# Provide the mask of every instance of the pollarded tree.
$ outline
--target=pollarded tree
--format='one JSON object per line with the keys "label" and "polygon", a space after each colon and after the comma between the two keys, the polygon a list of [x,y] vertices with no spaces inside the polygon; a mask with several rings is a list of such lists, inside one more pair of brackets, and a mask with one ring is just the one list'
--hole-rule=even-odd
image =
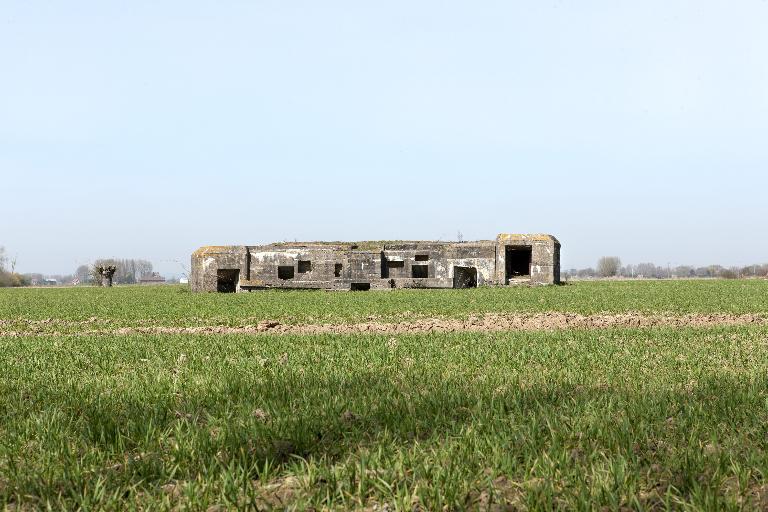
{"label": "pollarded tree", "polygon": [[117,268],[115,265],[99,265],[94,267],[95,272],[101,277],[101,287],[112,287],[112,282],[113,276]]}

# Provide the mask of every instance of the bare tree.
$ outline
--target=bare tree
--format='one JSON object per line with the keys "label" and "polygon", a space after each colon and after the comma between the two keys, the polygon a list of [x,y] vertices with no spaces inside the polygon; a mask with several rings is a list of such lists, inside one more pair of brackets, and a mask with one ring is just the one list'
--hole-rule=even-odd
{"label": "bare tree", "polygon": [[[153,268],[152,263],[146,260],[134,259],[110,259],[97,259],[93,265],[93,269],[100,266],[113,266],[117,268],[114,274],[114,282],[118,284],[136,284],[142,276],[147,274],[151,274]],[[95,285],[101,283],[101,275],[95,270],[91,274]]]}
{"label": "bare tree", "polygon": [[639,277],[650,278],[657,278],[660,276],[658,268],[654,263],[647,262],[643,263],[640,263],[635,266],[636,275]]}
{"label": "bare tree", "polygon": [[111,287],[114,273],[117,269],[117,267],[113,265],[100,265],[94,267],[96,271],[101,278],[101,287]]}
{"label": "bare tree", "polygon": [[91,267],[90,281],[95,286],[103,286],[103,279],[102,274],[99,269],[102,268],[114,267],[116,269],[110,281],[114,280],[120,283],[119,276],[115,277],[114,275],[119,268],[118,260],[112,259],[97,259]]}
{"label": "bare tree", "polygon": [[189,278],[190,271],[188,265],[185,264],[178,260],[174,259],[175,260],[169,260],[176,263],[183,269],[182,277]]}
{"label": "bare tree", "polygon": [[76,270],[75,275],[78,280],[82,283],[85,283],[91,280],[91,273],[90,269],[88,265],[80,265]]}
{"label": "bare tree", "polygon": [[597,273],[602,277],[611,277],[617,275],[621,266],[621,261],[619,257],[613,256],[607,256],[599,259],[597,266]]}
{"label": "bare tree", "polygon": [[0,287],[5,287],[10,286],[15,287],[29,285],[30,280],[26,277],[16,273],[16,262],[17,258],[15,255],[10,261],[10,271],[6,266],[9,261],[5,248],[0,245]]}
{"label": "bare tree", "polygon": [[146,260],[135,260],[135,266],[136,278],[137,280],[144,276],[152,273],[153,267],[152,263]]}

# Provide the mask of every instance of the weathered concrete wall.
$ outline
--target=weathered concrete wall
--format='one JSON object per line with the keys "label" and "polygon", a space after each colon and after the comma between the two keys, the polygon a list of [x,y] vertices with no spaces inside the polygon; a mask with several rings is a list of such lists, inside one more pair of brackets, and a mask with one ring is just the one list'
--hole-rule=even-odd
{"label": "weathered concrete wall", "polygon": [[495,283],[496,249],[495,245],[491,242],[469,242],[447,246],[445,253],[444,265],[447,269],[446,277],[453,285],[454,271],[455,267],[473,267],[477,269],[477,285],[481,286]]}
{"label": "weathered concrete wall", "polygon": [[[449,288],[469,285],[548,284],[559,283],[560,243],[551,235],[524,235],[502,234],[493,241],[452,243],[448,242],[424,242],[282,243],[257,246],[214,246],[202,247],[193,253],[190,283],[193,291],[243,291],[270,288],[370,289],[409,288]],[[513,273],[506,261],[508,255],[514,263]],[[461,277],[455,281],[455,268],[460,268]]]}
{"label": "weathered concrete wall", "polygon": [[555,237],[549,235],[499,234],[496,240],[496,282],[500,284],[509,284],[520,280],[506,276],[506,264],[507,248],[531,248],[530,279],[521,281],[533,284],[558,284],[560,280],[559,260],[560,256],[560,244]]}
{"label": "weathered concrete wall", "polygon": [[242,280],[242,273],[246,266],[246,251],[244,246],[205,246],[195,251],[192,256],[190,283],[192,291],[217,291],[218,286],[218,271],[223,270],[239,270]]}

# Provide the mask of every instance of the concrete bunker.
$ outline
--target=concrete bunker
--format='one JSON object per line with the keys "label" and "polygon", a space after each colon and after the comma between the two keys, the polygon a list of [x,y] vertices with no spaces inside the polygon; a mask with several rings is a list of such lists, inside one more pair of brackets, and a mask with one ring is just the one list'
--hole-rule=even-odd
{"label": "concrete bunker", "polygon": [[237,287],[239,280],[239,275],[240,271],[237,269],[218,269],[217,272],[217,283],[216,281],[217,292],[224,293],[233,293],[237,291]]}
{"label": "concrete bunker", "polygon": [[289,242],[273,243],[264,245],[214,246],[201,247],[192,254],[190,285],[193,291],[247,292],[272,288],[290,289],[361,290],[389,290],[395,288],[470,288],[479,286],[536,285],[557,284],[560,280],[560,244],[554,236],[541,234],[500,234],[493,240],[453,242],[437,241]]}

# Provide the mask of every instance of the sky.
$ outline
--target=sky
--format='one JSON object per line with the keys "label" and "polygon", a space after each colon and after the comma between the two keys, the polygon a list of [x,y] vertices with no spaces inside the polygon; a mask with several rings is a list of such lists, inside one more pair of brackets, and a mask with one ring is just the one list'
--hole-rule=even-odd
{"label": "sky", "polygon": [[397,1],[92,1],[0,0],[0,241],[21,272],[66,273],[99,257],[147,258],[164,274],[181,274],[193,250],[202,245],[255,244],[287,240],[456,240],[492,239],[501,232],[554,234],[562,243],[562,268],[594,266],[600,255],[619,255],[625,263],[741,265],[768,261],[768,237],[763,236],[768,212],[768,8],[766,0],[716,1]]}

